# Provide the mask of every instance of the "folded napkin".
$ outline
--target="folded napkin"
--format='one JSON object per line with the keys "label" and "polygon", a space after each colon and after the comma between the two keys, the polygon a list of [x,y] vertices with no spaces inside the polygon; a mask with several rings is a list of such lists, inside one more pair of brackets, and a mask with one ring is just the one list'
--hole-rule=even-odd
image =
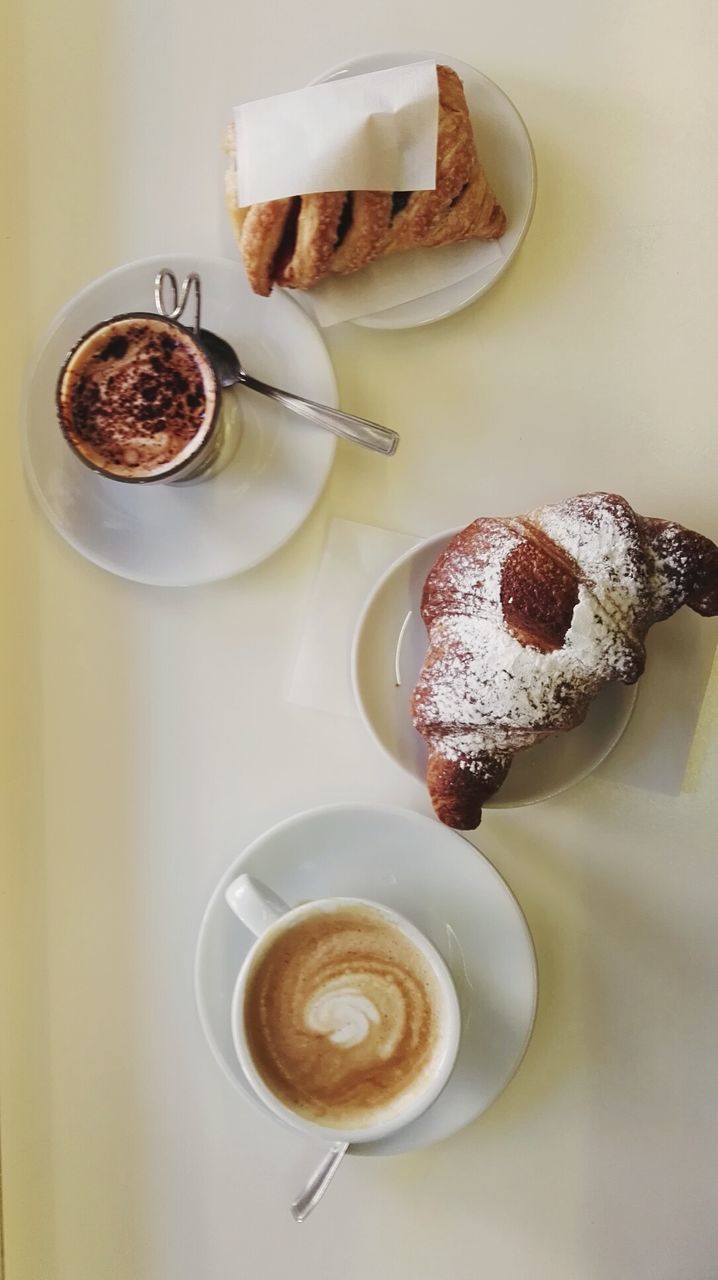
{"label": "folded napkin", "polygon": [[306,610],[306,620],[288,690],[289,701],[303,706],[341,715],[357,716],[350,674],[350,658],[353,636],[362,609],[374,585],[386,569],[402,554],[418,541],[416,537],[389,531],[342,519],[333,519],[329,527],[322,557]]}
{"label": "folded napkin", "polygon": [[645,673],[639,681],[637,702],[628,729],[601,768],[601,778],[666,795],[676,796],[681,793],[700,715],[710,680],[716,650],[714,625],[683,607],[672,618],[653,627],[646,638],[647,660]]}
{"label": "folded napkin", "polygon": [[350,276],[330,276],[302,295],[305,303],[319,325],[323,328],[380,312],[427,295],[471,277],[476,279],[476,289],[503,258],[500,241],[472,240],[437,248],[410,250],[377,260]]}
{"label": "folded napkin", "polygon": [[240,207],[281,198],[317,192],[361,190],[394,191],[431,190],[436,186],[438,91],[435,62],[427,61],[352,77],[341,78],[293,92],[242,104],[234,109],[236,150],[237,196]]}

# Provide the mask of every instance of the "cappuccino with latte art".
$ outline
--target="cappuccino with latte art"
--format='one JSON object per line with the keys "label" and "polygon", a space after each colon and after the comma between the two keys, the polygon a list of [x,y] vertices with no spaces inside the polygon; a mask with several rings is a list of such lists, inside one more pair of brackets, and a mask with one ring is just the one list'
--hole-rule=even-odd
{"label": "cappuccino with latte art", "polygon": [[428,959],[391,917],[370,905],[346,902],[299,917],[258,951],[247,980],[244,1003],[244,1032],[251,1059],[264,1084],[284,1106],[312,1123],[347,1130],[363,1128],[403,1112],[423,1091],[434,1074],[443,1024],[442,992]]}

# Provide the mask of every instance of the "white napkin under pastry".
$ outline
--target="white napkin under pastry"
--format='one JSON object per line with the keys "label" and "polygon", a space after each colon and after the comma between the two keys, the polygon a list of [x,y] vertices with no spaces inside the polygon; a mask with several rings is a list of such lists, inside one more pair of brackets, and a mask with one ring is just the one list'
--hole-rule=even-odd
{"label": "white napkin under pastry", "polygon": [[404,251],[376,260],[355,273],[347,276],[330,275],[302,295],[310,305],[312,313],[321,328],[380,312],[437,291],[467,278],[477,275],[477,288],[481,273],[503,257],[499,241],[468,240],[463,242],[433,248]]}

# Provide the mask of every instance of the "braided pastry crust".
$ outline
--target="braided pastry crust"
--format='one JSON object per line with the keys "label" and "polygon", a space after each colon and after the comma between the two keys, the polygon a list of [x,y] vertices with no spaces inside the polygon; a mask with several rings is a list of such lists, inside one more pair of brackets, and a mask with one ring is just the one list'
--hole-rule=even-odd
{"label": "braided pastry crust", "polygon": [[233,133],[228,132],[225,145],[229,160],[225,186],[226,200],[250,285],[256,293],[267,297],[275,283],[285,287],[308,289],[330,274],[351,274],[381,256],[419,247],[433,247],[473,238],[493,239],[502,235],[507,222],[478,158],[462,83],[452,68],[437,66],[439,100],[436,187],[433,191],[407,192],[342,192],[318,193],[253,205],[244,210],[237,206]]}

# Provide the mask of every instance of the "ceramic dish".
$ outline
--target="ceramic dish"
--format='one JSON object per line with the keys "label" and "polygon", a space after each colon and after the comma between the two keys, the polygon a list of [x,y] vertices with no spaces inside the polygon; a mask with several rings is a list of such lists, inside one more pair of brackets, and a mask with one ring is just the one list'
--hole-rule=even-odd
{"label": "ceramic dish", "polygon": [[267,1114],[267,1123],[278,1123],[254,1092],[240,1066],[233,1045],[230,1014],[234,987],[242,962],[256,939],[229,909],[223,893],[237,874],[248,873],[265,882],[291,906],[316,898],[342,896],[365,898],[387,905],[414,923],[439,951],[449,967],[457,989],[462,1017],[461,1043],[454,1071],[444,1091],[428,1110],[397,1133],[353,1148],[360,1155],[383,1155],[413,1150],[447,1137],[477,1118],[502,1092],[518,1068],[531,1036],[537,1003],[537,969],[532,941],[524,915],[509,888],[490,862],[463,837],[427,817],[400,809],[340,804],[300,814],[276,826],[251,844],[227,869],[210,900],[201,925],[195,961],[195,988],[200,1020],[212,1052],[231,1083]]}

